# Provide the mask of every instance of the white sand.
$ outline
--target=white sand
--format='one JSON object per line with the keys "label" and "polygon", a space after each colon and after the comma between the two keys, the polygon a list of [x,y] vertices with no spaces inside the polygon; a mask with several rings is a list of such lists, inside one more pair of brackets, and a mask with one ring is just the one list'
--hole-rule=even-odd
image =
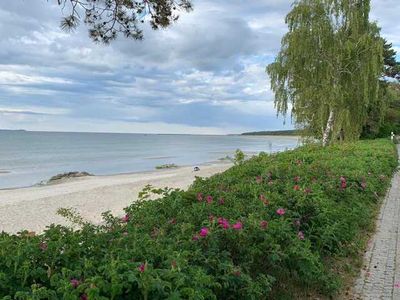
{"label": "white sand", "polygon": [[44,186],[5,190],[0,190],[0,232],[4,231],[14,233],[24,229],[37,232],[44,230],[46,226],[52,223],[68,225],[67,221],[56,213],[59,208],[68,207],[75,208],[84,219],[96,223],[101,222],[101,213],[109,210],[116,215],[123,215],[123,209],[137,199],[138,194],[147,183],[159,188],[167,187],[185,189],[192,183],[196,176],[207,177],[227,169],[232,165],[227,163],[220,163],[200,166],[201,170],[197,172],[193,172],[193,167],[183,167],[176,169],[154,171],[150,172],[103,176],[84,177],[66,180],[62,183]]}

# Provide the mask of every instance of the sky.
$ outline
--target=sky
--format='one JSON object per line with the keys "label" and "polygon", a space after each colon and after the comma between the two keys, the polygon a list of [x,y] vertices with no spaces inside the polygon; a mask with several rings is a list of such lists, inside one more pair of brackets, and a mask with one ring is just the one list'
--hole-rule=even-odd
{"label": "sky", "polygon": [[[52,131],[212,134],[242,133],[246,131],[292,129],[290,116],[285,120],[277,116],[273,105],[274,95],[270,89],[265,67],[272,62],[280,47],[280,40],[287,30],[283,19],[290,9],[292,0],[193,0],[194,12],[182,14],[180,20],[168,29],[155,31],[144,27],[144,41],[136,41],[120,38],[107,46],[93,43],[88,37],[87,28],[83,25],[71,33],[64,32],[58,27],[63,13],[55,0],[2,0],[0,4],[0,128]],[[371,20],[376,20],[382,29],[382,35],[394,44],[394,48],[400,53],[400,22],[398,22],[400,0],[372,0]]]}

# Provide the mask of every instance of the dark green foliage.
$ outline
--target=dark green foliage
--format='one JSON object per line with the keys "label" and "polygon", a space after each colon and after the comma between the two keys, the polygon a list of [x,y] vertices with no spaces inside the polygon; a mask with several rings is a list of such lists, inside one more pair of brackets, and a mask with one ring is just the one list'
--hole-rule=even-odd
{"label": "dark green foliage", "polygon": [[370,110],[367,122],[362,131],[361,138],[367,139],[376,138],[389,137],[393,131],[396,135],[400,134],[400,84],[394,83],[388,83],[382,82],[381,85],[383,85],[380,102],[382,106],[384,106],[383,116],[380,116],[379,110],[372,109]]}
{"label": "dark green foliage", "polygon": [[392,43],[389,43],[384,39],[383,53],[384,57],[385,72],[385,76],[396,78],[400,81],[400,62],[396,62],[396,52],[393,48],[393,47]]}
{"label": "dark green foliage", "polygon": [[182,11],[190,11],[192,8],[191,1],[187,0],[139,0],[135,1],[131,0],[57,0],[58,4],[67,12],[67,16],[62,19],[61,28],[65,30],[73,30],[82,20],[89,28],[89,34],[93,41],[98,42],[108,43],[116,38],[118,34],[122,33],[125,37],[139,40],[143,38],[143,32],[139,24],[143,23],[148,21],[153,29],[164,28],[170,25],[179,18],[178,12]]}
{"label": "dark green foliage", "polygon": [[[393,171],[398,163],[392,142],[379,140],[323,148],[311,145],[292,151],[272,155],[262,154],[209,179],[198,178],[188,191],[172,190],[154,190],[161,198],[154,201],[146,201],[151,188],[147,187],[141,195],[142,200],[126,208],[126,216],[121,219],[105,213],[105,223],[99,227],[81,222],[83,229],[76,231],[60,226],[51,226],[41,235],[35,236],[26,232],[16,235],[0,234],[0,297],[22,299],[88,299],[283,299],[293,299],[296,290],[317,291],[326,295],[334,295],[340,286],[340,277],[336,272],[337,264],[329,263],[330,259],[348,257],[358,252],[364,239],[362,233],[371,229],[374,215],[379,205],[379,198],[385,194]],[[222,228],[222,222],[222,218],[231,224],[229,229]]]}

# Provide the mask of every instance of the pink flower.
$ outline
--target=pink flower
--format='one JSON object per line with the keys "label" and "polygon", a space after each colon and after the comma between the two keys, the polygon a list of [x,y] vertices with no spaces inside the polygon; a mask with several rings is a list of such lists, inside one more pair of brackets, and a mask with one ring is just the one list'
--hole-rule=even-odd
{"label": "pink flower", "polygon": [[396,288],[400,288],[400,282],[396,282],[398,283],[394,284],[395,289]]}
{"label": "pink flower", "polygon": [[203,201],[203,194],[202,193],[198,193],[197,195],[197,199],[199,202]]}
{"label": "pink flower", "polygon": [[139,272],[143,273],[144,272],[146,268],[145,264],[141,264],[138,268]]}
{"label": "pink flower", "polygon": [[348,186],[347,185],[346,178],[342,176],[340,178],[341,184],[341,188],[344,189]]}
{"label": "pink flower", "polygon": [[198,235],[194,235],[192,238],[193,241],[198,241],[199,237]]}
{"label": "pink flower", "polygon": [[257,176],[256,178],[256,182],[259,184],[261,184],[263,180],[261,176]]}
{"label": "pink flower", "polygon": [[88,296],[86,294],[82,294],[80,297],[80,300],[88,300]]}
{"label": "pink flower", "polygon": [[243,224],[239,221],[231,226],[233,227],[232,228],[236,230],[241,230],[243,228]]}
{"label": "pink flower", "polygon": [[301,231],[299,231],[297,235],[300,240],[304,240],[304,233]]}
{"label": "pink flower", "polygon": [[48,244],[46,242],[42,242],[39,244],[39,248],[43,251],[46,251],[48,248]]}
{"label": "pink flower", "polygon": [[213,200],[213,197],[209,195],[209,196],[206,197],[206,200],[208,204],[211,204]]}
{"label": "pink flower", "polygon": [[200,229],[199,235],[202,237],[206,237],[208,235],[209,231],[209,229],[205,227],[204,227]]}
{"label": "pink flower", "polygon": [[295,185],[293,189],[296,191],[299,191],[300,190],[300,186],[299,185]]}
{"label": "pink flower", "polygon": [[227,222],[229,221],[223,218],[218,218],[218,224],[224,229],[228,229],[230,226],[229,222]]}
{"label": "pink flower", "polygon": [[80,281],[74,278],[70,280],[70,283],[73,288],[77,288],[80,284]]}
{"label": "pink flower", "polygon": [[281,208],[277,209],[276,213],[281,216],[285,214],[286,213],[285,209]]}
{"label": "pink flower", "polygon": [[224,205],[225,201],[224,198],[220,198],[219,201],[219,205]]}
{"label": "pink flower", "polygon": [[300,181],[300,177],[299,176],[295,176],[294,178],[294,182],[296,182],[296,183]]}
{"label": "pink flower", "polygon": [[125,216],[121,218],[121,221],[125,223],[127,223],[129,220],[129,215],[125,215]]}
{"label": "pink flower", "polygon": [[260,222],[260,226],[262,229],[266,229],[268,226],[268,222],[264,220]]}

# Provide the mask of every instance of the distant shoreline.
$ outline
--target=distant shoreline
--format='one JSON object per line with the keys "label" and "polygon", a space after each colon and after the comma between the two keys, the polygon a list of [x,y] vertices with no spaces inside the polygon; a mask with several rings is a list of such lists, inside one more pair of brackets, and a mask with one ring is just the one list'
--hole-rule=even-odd
{"label": "distant shoreline", "polygon": [[261,131],[251,132],[247,132],[240,134],[243,136],[301,136],[301,131],[299,130],[280,130],[278,131]]}

